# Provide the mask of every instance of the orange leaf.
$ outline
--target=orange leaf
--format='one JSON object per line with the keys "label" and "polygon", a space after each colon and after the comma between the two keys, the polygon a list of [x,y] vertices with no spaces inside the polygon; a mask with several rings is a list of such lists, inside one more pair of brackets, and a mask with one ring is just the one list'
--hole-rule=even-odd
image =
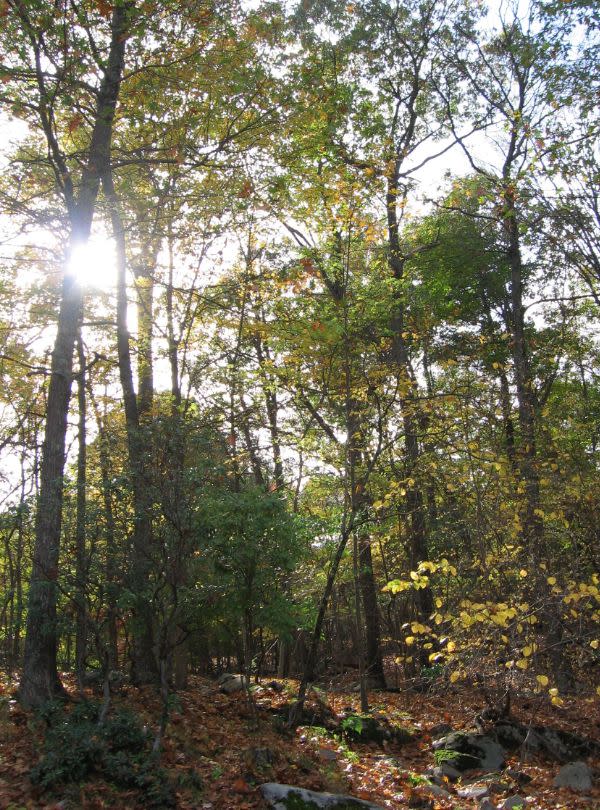
{"label": "orange leaf", "polygon": [[250,180],[246,179],[243,185],[239,196],[242,198],[246,198],[250,197],[253,191],[253,186]]}
{"label": "orange leaf", "polygon": [[107,0],[96,0],[96,3],[98,10],[102,16],[108,19],[112,13],[112,4]]}
{"label": "orange leaf", "polygon": [[246,794],[252,792],[245,780],[241,778],[239,778],[234,781],[232,786],[233,790],[237,793]]}
{"label": "orange leaf", "polygon": [[69,134],[71,134],[81,127],[83,123],[83,117],[80,113],[76,113],[69,121],[67,126]]}

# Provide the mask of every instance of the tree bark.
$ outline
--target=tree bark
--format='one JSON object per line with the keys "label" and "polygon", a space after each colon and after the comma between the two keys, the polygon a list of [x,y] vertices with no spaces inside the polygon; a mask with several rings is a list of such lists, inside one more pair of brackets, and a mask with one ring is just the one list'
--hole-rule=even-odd
{"label": "tree bark", "polygon": [[98,428],[98,445],[102,486],[102,495],[106,528],[106,554],[105,561],[107,620],[108,628],[107,648],[108,666],[109,671],[118,669],[118,657],[117,600],[116,595],[117,581],[116,532],[111,491],[110,458],[110,451],[106,429],[98,408],[91,385],[89,385],[89,395]]}
{"label": "tree bark", "polygon": [[544,528],[540,508],[540,484],[537,466],[536,431],[536,400],[526,338],[523,299],[523,265],[517,213],[512,189],[509,184],[504,190],[505,205],[503,215],[503,223],[507,240],[507,255],[511,272],[510,292],[511,302],[510,316],[511,346],[518,407],[518,419],[520,431],[520,440],[516,455],[521,480],[524,491],[521,513],[522,533],[526,551],[535,561],[543,551]]}
{"label": "tree bark", "polygon": [[[417,476],[420,457],[417,405],[415,401],[413,391],[415,383],[412,378],[408,344],[406,336],[405,307],[402,290],[398,290],[395,310],[391,323],[392,338],[391,359],[398,377],[399,396],[405,443],[406,471],[409,477]],[[419,564],[428,559],[428,545],[426,512],[422,490],[413,477],[413,482],[406,485],[406,504],[410,522],[409,541],[409,563],[412,569],[418,568]],[[397,207],[398,178],[397,174],[389,180],[386,200],[387,208],[389,266],[395,280],[400,283],[404,276],[404,259],[400,246]],[[416,596],[418,612],[424,620],[433,612],[433,599],[430,587],[418,589]]]}
{"label": "tree bark", "polygon": [[[83,292],[74,275],[64,272],[57,333],[52,354],[41,465],[39,501],[36,515],[35,542],[29,591],[27,624],[23,671],[19,689],[20,701],[27,707],[37,707],[63,691],[57,669],[57,629],[56,614],[58,591],[57,585],[63,498],[63,485],[68,411],[71,392],[74,348],[83,304]],[[128,19],[133,3],[115,3],[112,11],[110,48],[106,67],[99,90],[93,130],[86,163],[82,172],[77,200],[67,197],[66,202],[70,217],[69,255],[89,238],[101,177],[109,163],[113,124],[123,70]],[[42,98],[42,108],[49,100]],[[48,137],[49,130],[43,122]],[[72,180],[67,187],[72,189]]]}
{"label": "tree bark", "polygon": [[140,415],[138,399],[134,387],[129,334],[127,323],[127,300],[126,277],[127,267],[125,233],[113,181],[112,173],[109,169],[102,178],[103,188],[109,206],[112,228],[117,250],[117,344],[119,371],[124,406],[127,436],[128,456],[134,506],[134,522],[129,574],[132,593],[134,594],[131,678],[136,685],[156,681],[158,677],[158,666],[154,649],[155,645],[152,600],[148,598],[148,582],[152,564],[152,496],[145,471],[143,438],[140,427]]}
{"label": "tree bark", "polygon": [[79,368],[78,385],[78,400],[79,422],[76,499],[76,574],[75,597],[76,621],[76,636],[75,669],[79,689],[83,692],[86,659],[87,655],[87,606],[86,589],[87,585],[86,558],[86,415],[86,393],[85,389],[86,381],[85,356],[82,338],[80,329],[77,341],[77,348]]}

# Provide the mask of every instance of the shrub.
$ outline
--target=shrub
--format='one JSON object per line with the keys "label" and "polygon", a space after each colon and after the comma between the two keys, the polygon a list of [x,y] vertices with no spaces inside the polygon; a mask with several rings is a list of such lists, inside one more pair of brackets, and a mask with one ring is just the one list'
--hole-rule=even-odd
{"label": "shrub", "polygon": [[97,776],[121,788],[138,789],[143,795],[144,806],[164,809],[175,805],[173,789],[166,771],[158,767],[150,752],[150,742],[135,714],[126,710],[121,710],[109,716],[102,726],[98,725],[100,705],[92,701],[83,701],[75,706],[71,712],[67,712],[64,707],[44,707],[40,715],[48,725],[44,744],[45,754],[37,765],[30,771],[30,780],[45,790],[50,790]]}

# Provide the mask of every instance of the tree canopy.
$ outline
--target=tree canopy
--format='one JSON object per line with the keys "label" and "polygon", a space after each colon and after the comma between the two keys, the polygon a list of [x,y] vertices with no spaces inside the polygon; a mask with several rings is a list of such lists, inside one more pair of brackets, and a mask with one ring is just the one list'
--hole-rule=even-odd
{"label": "tree canopy", "polygon": [[157,686],[164,707],[154,750],[159,752],[176,692],[192,673],[234,668],[248,679],[268,672],[299,678],[298,691],[286,723],[299,724],[312,682],[337,669],[356,666],[362,712],[369,712],[371,691],[388,685],[444,683],[448,689],[488,676],[507,693],[527,689],[556,705],[600,662],[599,434],[600,176],[598,165],[598,13],[593,3],[508,2],[490,10],[466,0],[261,3],[164,0],[5,0],[0,3],[0,126],[4,132],[0,186],[0,452],[0,665],[17,680],[24,708],[40,710],[65,692],[61,671],[74,671],[80,692],[90,669],[98,670],[110,699],[112,673],[122,670],[136,687]]}

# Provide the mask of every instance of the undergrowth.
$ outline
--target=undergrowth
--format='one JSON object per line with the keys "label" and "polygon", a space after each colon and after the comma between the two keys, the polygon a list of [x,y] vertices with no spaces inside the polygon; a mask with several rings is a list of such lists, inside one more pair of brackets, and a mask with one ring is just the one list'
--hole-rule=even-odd
{"label": "undergrowth", "polygon": [[151,752],[151,740],[134,713],[121,709],[111,714],[99,726],[100,704],[93,701],[82,701],[69,712],[61,705],[49,704],[40,711],[40,717],[47,725],[44,743],[44,756],[30,771],[30,781],[44,791],[54,792],[63,787],[98,777],[122,789],[137,789],[145,808],[167,808],[175,806],[174,790],[167,772],[158,766]]}

